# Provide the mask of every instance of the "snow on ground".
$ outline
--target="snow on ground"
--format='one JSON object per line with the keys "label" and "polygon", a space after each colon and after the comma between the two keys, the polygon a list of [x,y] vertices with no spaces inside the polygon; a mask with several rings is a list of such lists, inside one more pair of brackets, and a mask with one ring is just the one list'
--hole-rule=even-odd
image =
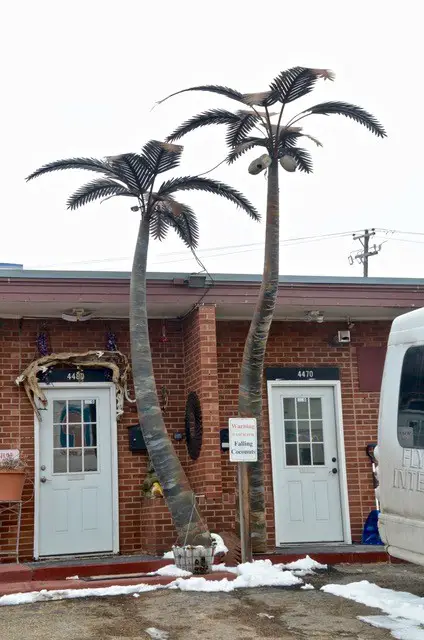
{"label": "snow on ground", "polygon": [[286,569],[293,571],[297,571],[312,572],[315,570],[326,570],[329,566],[326,564],[322,564],[314,560],[308,555],[306,557],[284,565]]}
{"label": "snow on ground", "polygon": [[393,637],[399,640],[424,640],[424,599],[406,592],[400,592],[380,587],[367,581],[362,581],[343,585],[324,585],[321,590],[325,592],[361,603],[368,606],[382,610],[387,616],[368,616],[359,618],[374,626],[390,630]]}
{"label": "snow on ground", "polygon": [[169,633],[165,631],[160,630],[154,627],[150,627],[145,630],[152,640],[167,640],[169,637]]}
{"label": "snow on ground", "polygon": [[[131,594],[136,597],[141,593],[162,589],[179,589],[183,591],[219,592],[228,593],[240,588],[271,587],[284,587],[302,585],[303,581],[289,570],[285,569],[283,565],[273,565],[270,560],[260,560],[239,565],[230,571],[238,576],[232,581],[225,578],[221,580],[207,580],[203,577],[194,577],[187,578],[179,577],[168,585],[148,585],[144,584],[81,589],[68,589],[11,594],[0,597],[0,606],[27,604],[46,601],[92,597],[127,595]],[[181,570],[173,565],[169,565],[157,571],[162,575],[181,575]],[[186,575],[191,575],[187,572],[182,572]]]}

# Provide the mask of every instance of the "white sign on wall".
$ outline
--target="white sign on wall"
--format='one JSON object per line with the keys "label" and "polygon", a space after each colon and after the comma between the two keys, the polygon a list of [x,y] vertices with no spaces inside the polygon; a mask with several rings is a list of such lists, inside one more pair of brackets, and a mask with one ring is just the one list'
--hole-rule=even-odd
{"label": "white sign on wall", "polygon": [[6,459],[19,459],[19,450],[15,449],[3,450],[0,449],[0,461]]}
{"label": "white sign on wall", "polygon": [[256,462],[258,458],[257,447],[257,423],[256,418],[231,418],[229,421],[229,440],[230,462]]}

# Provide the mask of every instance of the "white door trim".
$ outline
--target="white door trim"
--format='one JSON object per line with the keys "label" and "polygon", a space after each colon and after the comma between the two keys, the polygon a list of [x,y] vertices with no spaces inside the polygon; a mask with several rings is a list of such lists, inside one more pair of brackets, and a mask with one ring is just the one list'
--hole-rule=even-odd
{"label": "white door trim", "polygon": [[[272,470],[274,501],[275,530],[277,533],[278,527],[276,516],[277,510],[276,505],[277,467],[278,469],[277,458],[278,453],[275,444],[275,424],[272,405],[272,391],[274,388],[291,387],[312,388],[321,387],[329,387],[333,389],[334,395],[337,449],[338,453],[338,462],[342,517],[344,544],[351,544],[352,541],[351,534],[347,479],[343,424],[342,407],[341,382],[337,380],[315,381],[301,381],[295,380],[291,381],[271,380],[267,382],[269,421],[269,425],[271,449]],[[277,547],[279,543],[276,537],[275,543]]]}
{"label": "white door trim", "polygon": [[[110,406],[111,428],[112,498],[112,508],[113,554],[119,554],[119,503],[118,480],[118,457],[117,434],[116,405],[116,389],[114,383],[105,382],[79,383],[68,382],[70,383],[39,384],[43,390],[56,389],[85,389],[96,388],[109,389]],[[40,421],[35,413],[34,415],[34,462],[35,466],[34,479],[34,544],[33,555],[35,560],[39,560],[39,535],[40,525],[39,521],[40,489]]]}

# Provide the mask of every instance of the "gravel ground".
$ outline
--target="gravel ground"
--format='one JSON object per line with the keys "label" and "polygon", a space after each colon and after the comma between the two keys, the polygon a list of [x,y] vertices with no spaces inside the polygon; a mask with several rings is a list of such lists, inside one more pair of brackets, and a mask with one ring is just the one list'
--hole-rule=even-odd
{"label": "gravel ground", "polygon": [[424,597],[424,568],[407,565],[372,564],[368,565],[339,565],[306,580],[315,586],[315,591],[292,588],[240,590],[230,594],[183,593],[178,591],[164,591],[142,594],[137,599],[131,596],[55,602],[0,608],[0,640],[47,640],[148,640],[152,639],[147,630],[153,627],[163,632],[156,640],[230,640],[333,639],[338,638],[364,640],[392,638],[389,631],[372,627],[358,620],[357,616],[379,614],[377,610],[318,591],[322,585],[332,583],[347,583],[365,579],[384,587],[406,591]]}

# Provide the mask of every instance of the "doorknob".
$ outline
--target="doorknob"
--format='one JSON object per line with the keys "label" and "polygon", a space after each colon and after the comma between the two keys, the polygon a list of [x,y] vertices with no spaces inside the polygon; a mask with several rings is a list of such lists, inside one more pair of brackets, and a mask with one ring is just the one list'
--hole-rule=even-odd
{"label": "doorknob", "polygon": [[42,483],[46,483],[47,482],[47,478],[44,476],[43,475],[40,479],[41,484]]}
{"label": "doorknob", "polygon": [[333,468],[331,471],[332,474],[337,474],[338,472],[337,468]]}

